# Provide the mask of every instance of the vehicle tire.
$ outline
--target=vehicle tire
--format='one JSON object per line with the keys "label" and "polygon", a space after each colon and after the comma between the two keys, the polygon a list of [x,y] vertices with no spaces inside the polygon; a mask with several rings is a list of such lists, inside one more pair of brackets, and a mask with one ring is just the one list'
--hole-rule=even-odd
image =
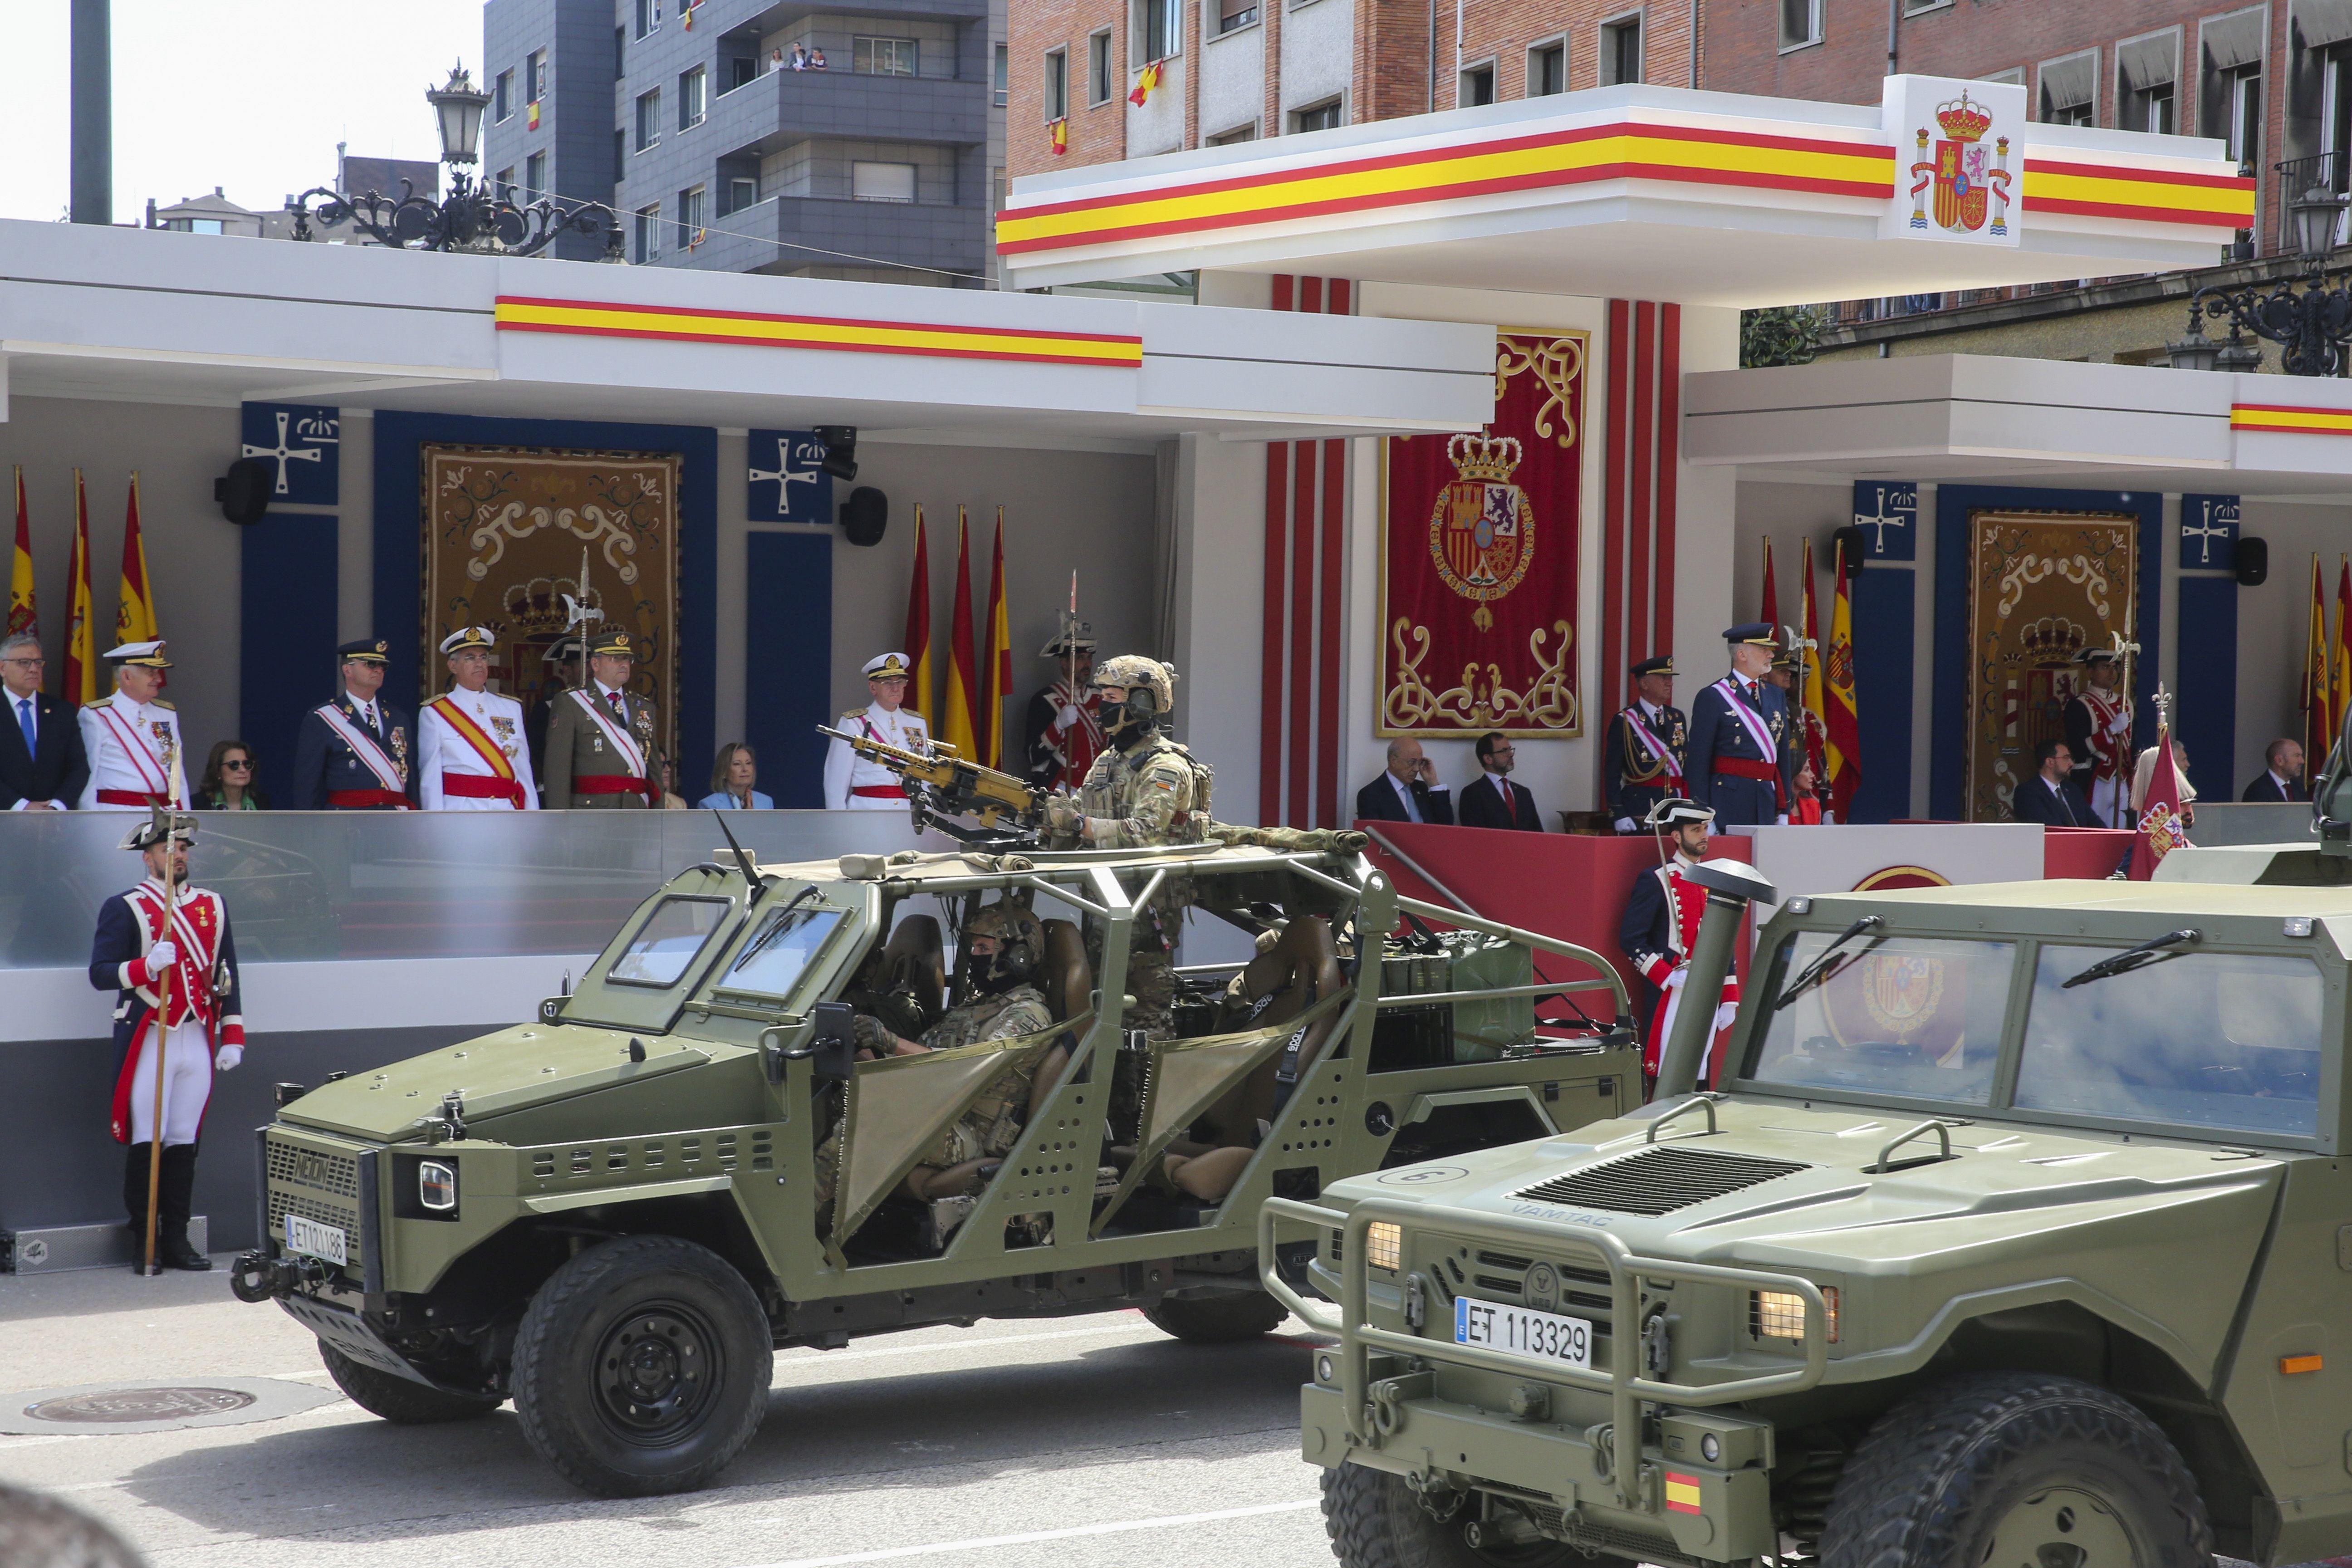
{"label": "vehicle tire", "polygon": [[2019,1372],[1966,1375],[1928,1390],[1883,1415],[1847,1464],[1835,1490],[1820,1545],[1821,1568],[1968,1568],[2037,1564],[2042,1568],[2211,1568],[2211,1531],[2193,1478],[2166,1435],[2143,1412],[2115,1394],[2074,1379]]}
{"label": "vehicle tire", "polygon": [[1559,1542],[1540,1541],[1519,1546],[1472,1547],[1460,1523],[1440,1521],[1430,1514],[1400,1477],[1349,1463],[1323,1473],[1321,1507],[1333,1553],[1344,1568],[1636,1568],[1629,1560],[1607,1555],[1589,1555]]}
{"label": "vehicle tire", "polygon": [[512,1384],[517,1412],[531,1447],[569,1481],[595,1495],[620,1498],[687,1491],[704,1486],[748,1444],[764,1416],[773,1371],[770,1323],[751,1287],[726,1260],[704,1247],[677,1238],[646,1235],[602,1242],[569,1259],[544,1284],[525,1310],[514,1344]]}
{"label": "vehicle tire", "polygon": [[354,1404],[385,1420],[401,1425],[429,1425],[478,1418],[496,1411],[504,1400],[488,1395],[468,1395],[437,1389],[364,1364],[350,1358],[323,1341],[318,1342],[321,1359],[336,1384]]}
{"label": "vehicle tire", "polygon": [[1288,1310],[1265,1291],[1228,1292],[1187,1299],[1164,1298],[1141,1310],[1147,1319],[1164,1332],[1192,1344],[1216,1344],[1236,1342],[1261,1338],[1286,1320]]}

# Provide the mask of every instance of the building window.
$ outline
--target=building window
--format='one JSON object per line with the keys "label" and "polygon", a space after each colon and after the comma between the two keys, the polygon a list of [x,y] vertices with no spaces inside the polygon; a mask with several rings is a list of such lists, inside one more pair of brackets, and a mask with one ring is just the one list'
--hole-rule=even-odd
{"label": "building window", "polygon": [[1211,146],[1229,146],[1255,141],[1257,137],[1257,126],[1254,123],[1249,123],[1207,138],[1207,144]]}
{"label": "building window", "polygon": [[1602,25],[1601,31],[1600,73],[1601,85],[1641,82],[1642,79],[1642,39],[1641,18],[1638,14]]}
{"label": "building window", "polygon": [[853,37],[852,69],[855,74],[904,77],[917,76],[917,39],[861,36]]}
{"label": "building window", "polygon": [[215,218],[198,218],[179,217],[165,220],[163,226],[167,229],[179,232],[209,235],[221,235],[225,233],[224,220]]}
{"label": "building window", "polygon": [[998,43],[993,50],[992,86],[994,105],[1001,108],[1007,104],[1009,94],[1009,46]]}
{"label": "building window", "polygon": [[1140,55],[1131,62],[1137,69],[1151,61],[1171,58],[1181,52],[1181,7],[1179,0],[1138,0],[1135,20],[1137,47]]}
{"label": "building window", "polygon": [[1219,0],[1219,34],[1223,35],[1255,23],[1259,18],[1259,6],[1255,0]]}
{"label": "building window", "polygon": [[1335,98],[1323,103],[1296,111],[1292,116],[1292,128],[1295,134],[1337,128],[1343,123],[1341,100]]}
{"label": "building window", "polygon": [[550,194],[547,185],[547,153],[543,151],[529,154],[525,162],[525,190],[528,201],[536,201]]}
{"label": "building window", "polygon": [[1108,103],[1112,97],[1114,73],[1111,33],[1107,28],[1089,36],[1088,42],[1087,95],[1090,105],[1097,106]]}
{"label": "building window", "polygon": [[698,124],[704,119],[707,107],[707,77],[703,68],[697,68],[680,75],[678,85],[678,128],[682,131]]}
{"label": "building window", "polygon": [[1493,65],[1487,64],[1458,73],[1456,107],[1470,107],[1490,105],[1496,101],[1496,79]]}
{"label": "building window", "polygon": [[635,37],[642,38],[657,30],[661,24],[661,0],[635,0]]}
{"label": "building window", "polygon": [[2226,117],[2224,128],[2228,156],[2243,166],[2254,166],[2259,164],[2263,115],[2261,74],[2258,67],[2249,67],[2231,72],[2226,79],[2224,103]]}
{"label": "building window", "polygon": [[1554,95],[1566,91],[1567,48],[1564,39],[1531,48],[1529,52],[1527,95],[1530,97]]}
{"label": "building window", "polygon": [[652,148],[659,142],[661,132],[661,108],[659,89],[654,89],[639,96],[636,100],[635,131],[635,149],[640,152]]}
{"label": "building window", "polygon": [[728,84],[721,94],[751,84],[759,73],[759,62],[753,56],[736,56],[728,60]]}
{"label": "building window", "polygon": [[911,163],[856,161],[852,163],[851,193],[853,200],[911,205],[916,200],[916,166]]}
{"label": "building window", "polygon": [[1005,170],[1000,166],[991,171],[990,199],[990,211],[992,217],[1003,210],[1004,201],[1005,181]]}
{"label": "building window", "polygon": [[497,121],[503,121],[511,116],[513,105],[514,71],[510,68],[497,74],[494,89],[494,114]]}
{"label": "building window", "polygon": [[509,201],[515,200],[517,195],[514,185],[515,170],[511,165],[499,171],[494,182],[494,191],[499,198]]}
{"label": "building window", "polygon": [[2044,123],[2085,126],[2097,124],[2096,91],[2098,56],[2096,49],[2042,63],[2038,69],[2040,108],[2039,118]]}
{"label": "building window", "polygon": [[2169,28],[2155,35],[2121,41],[2116,47],[2118,128],[2158,134],[2170,134],[2178,130],[2178,83],[2182,34],[2179,28]]}
{"label": "building window", "polygon": [[549,86],[549,64],[547,51],[541,50],[530,53],[526,61],[526,79],[529,89],[528,101],[541,102],[546,99]]}
{"label": "building window", "polygon": [[1048,122],[1065,118],[1068,110],[1067,55],[1065,49],[1055,49],[1045,56],[1044,91],[1043,95],[1045,117]]}
{"label": "building window", "polygon": [[651,205],[637,210],[635,216],[635,263],[646,264],[658,260],[661,255],[662,221],[658,205]]}
{"label": "building window", "polygon": [[756,176],[736,176],[729,179],[727,213],[740,212],[758,203],[758,182]]}
{"label": "building window", "polygon": [[707,226],[706,187],[698,185],[679,194],[677,200],[678,226],[683,244],[698,243],[701,231]]}
{"label": "building window", "polygon": [[2324,89],[2321,121],[2326,159],[2323,168],[2323,183],[2338,194],[2347,189],[2347,149],[2352,149],[2352,51],[2340,47],[2330,51],[2325,58],[2323,81]]}
{"label": "building window", "polygon": [[1822,0],[1780,0],[1780,47],[1785,49],[1805,47],[1822,41]]}
{"label": "building window", "polygon": [[1909,16],[1931,10],[1948,7],[1954,4],[1954,0],[1903,0],[1903,15]]}

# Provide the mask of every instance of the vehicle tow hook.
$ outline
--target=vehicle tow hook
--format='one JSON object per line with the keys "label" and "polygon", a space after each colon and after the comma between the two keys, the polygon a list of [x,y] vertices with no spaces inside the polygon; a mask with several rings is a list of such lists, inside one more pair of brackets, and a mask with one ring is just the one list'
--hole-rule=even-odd
{"label": "vehicle tow hook", "polygon": [[329,1268],[322,1260],[308,1258],[270,1259],[257,1249],[243,1253],[232,1263],[228,1281],[234,1297],[250,1305],[301,1294],[326,1284],[331,1276]]}

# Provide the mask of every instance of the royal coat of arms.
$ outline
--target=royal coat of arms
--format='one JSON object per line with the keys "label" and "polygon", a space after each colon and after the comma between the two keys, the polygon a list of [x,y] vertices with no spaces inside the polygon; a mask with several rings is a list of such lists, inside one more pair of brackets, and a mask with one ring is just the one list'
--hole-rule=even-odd
{"label": "royal coat of arms", "polygon": [[1958,98],[1937,104],[1933,117],[1941,134],[1933,141],[1926,126],[1916,127],[1909,226],[1913,231],[1926,231],[1931,223],[1947,235],[2007,237],[2012,175],[2008,166],[2010,137],[2003,135],[1986,140],[1994,124],[1993,111],[1964,88]]}
{"label": "royal coat of arms", "polygon": [[1495,618],[1487,605],[1508,595],[1525,578],[1536,551],[1536,521],[1532,503],[1510,477],[1520,462],[1522,446],[1516,437],[1456,435],[1448,442],[1447,456],[1457,476],[1438,493],[1430,520],[1430,547],[1439,578],[1454,593],[1477,603],[1472,623],[1482,632],[1491,629]]}

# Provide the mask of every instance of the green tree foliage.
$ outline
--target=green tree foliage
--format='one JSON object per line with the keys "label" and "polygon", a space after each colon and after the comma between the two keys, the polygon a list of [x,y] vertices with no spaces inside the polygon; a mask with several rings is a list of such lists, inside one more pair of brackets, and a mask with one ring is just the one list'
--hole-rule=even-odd
{"label": "green tree foliage", "polygon": [[1815,356],[1820,322],[1814,312],[1805,306],[1782,306],[1744,310],[1741,317],[1740,362],[1743,368],[1810,364]]}

